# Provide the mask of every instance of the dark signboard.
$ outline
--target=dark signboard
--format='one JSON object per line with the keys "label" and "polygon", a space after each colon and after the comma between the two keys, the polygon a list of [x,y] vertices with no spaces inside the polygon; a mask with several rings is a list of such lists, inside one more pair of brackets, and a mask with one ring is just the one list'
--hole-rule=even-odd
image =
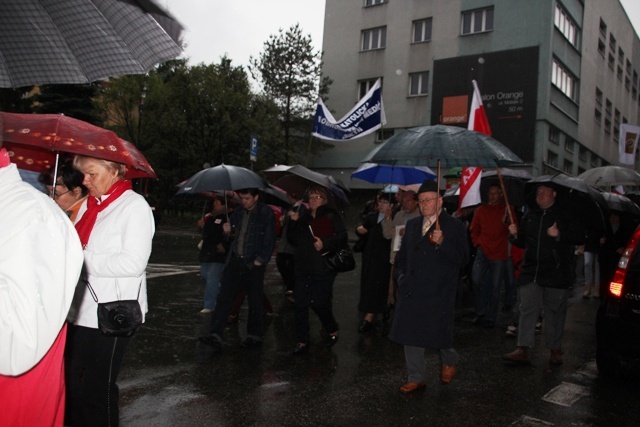
{"label": "dark signboard", "polygon": [[463,117],[459,114],[453,115],[447,111],[452,111],[449,106],[460,101],[460,96],[468,96],[467,113],[470,105],[473,90],[472,79],[477,81],[492,132],[494,138],[503,143],[526,162],[533,162],[534,138],[534,127],[536,118],[538,61],[539,51],[538,47],[525,48],[439,60],[434,62],[433,79],[431,124],[441,124],[466,126],[467,117]]}

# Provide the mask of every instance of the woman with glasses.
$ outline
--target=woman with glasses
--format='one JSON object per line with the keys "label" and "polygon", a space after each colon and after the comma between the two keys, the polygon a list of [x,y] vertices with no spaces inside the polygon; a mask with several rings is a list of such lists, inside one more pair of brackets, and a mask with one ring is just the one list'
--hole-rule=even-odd
{"label": "woman with glasses", "polygon": [[321,186],[312,186],[308,191],[309,210],[302,212],[296,212],[291,215],[288,233],[288,239],[297,248],[294,256],[295,280],[294,290],[295,306],[295,317],[297,344],[292,353],[297,355],[308,353],[310,340],[309,333],[309,307],[313,309],[318,316],[327,335],[326,340],[326,347],[331,347],[338,341],[338,324],[334,317],[332,307],[332,291],[336,273],[328,268],[323,256],[343,248],[347,243],[347,234],[342,217],[338,212],[327,205],[329,195],[327,189]]}
{"label": "woman with glasses", "polygon": [[73,167],[71,161],[64,163],[59,169],[54,191],[54,200],[67,214],[72,222],[74,222],[81,206],[88,194],[87,188],[83,184],[84,177],[82,173]]}

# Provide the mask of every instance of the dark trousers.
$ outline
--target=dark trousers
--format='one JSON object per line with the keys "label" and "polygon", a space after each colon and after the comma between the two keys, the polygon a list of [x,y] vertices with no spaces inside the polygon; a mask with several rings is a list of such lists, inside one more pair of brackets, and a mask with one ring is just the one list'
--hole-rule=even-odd
{"label": "dark trousers", "polygon": [[294,255],[287,253],[278,253],[276,257],[276,265],[285,285],[285,290],[289,291],[293,291],[295,286],[294,263]]}
{"label": "dark trousers", "polygon": [[74,427],[91,426],[119,426],[119,409],[118,405],[119,391],[116,382],[124,355],[131,338],[127,337],[108,337],[101,334],[98,329],[69,325],[68,331],[67,344],[65,351],[66,400],[65,425]]}
{"label": "dark trousers", "polygon": [[211,334],[219,339],[223,339],[224,330],[236,296],[241,292],[247,292],[249,314],[248,312],[247,336],[261,341],[263,334],[263,295],[265,266],[255,266],[247,263],[244,258],[232,257],[222,272],[221,281],[221,287],[215,309],[212,316]]}
{"label": "dark trousers", "polygon": [[309,343],[309,307],[312,308],[319,318],[324,328],[327,333],[332,333],[338,331],[338,325],[333,315],[332,308],[332,287],[336,276],[300,276],[296,278],[294,294],[295,300],[295,311],[296,333],[297,339],[299,343]]}

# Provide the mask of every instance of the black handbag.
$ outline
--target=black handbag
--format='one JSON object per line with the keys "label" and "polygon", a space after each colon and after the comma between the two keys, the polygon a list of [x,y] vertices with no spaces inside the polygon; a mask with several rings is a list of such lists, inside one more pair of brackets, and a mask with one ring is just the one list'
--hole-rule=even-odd
{"label": "black handbag", "polygon": [[[95,292],[87,280],[87,286],[94,300],[98,305],[97,313],[98,319],[98,329],[103,335],[113,337],[131,337],[142,323],[142,312],[138,300],[119,300],[100,303]],[[138,298],[140,292],[141,282],[138,292]]]}
{"label": "black handbag", "polygon": [[325,255],[325,260],[328,268],[333,271],[339,273],[353,271],[356,267],[356,262],[354,256],[352,252],[349,248],[343,248],[338,251]]}

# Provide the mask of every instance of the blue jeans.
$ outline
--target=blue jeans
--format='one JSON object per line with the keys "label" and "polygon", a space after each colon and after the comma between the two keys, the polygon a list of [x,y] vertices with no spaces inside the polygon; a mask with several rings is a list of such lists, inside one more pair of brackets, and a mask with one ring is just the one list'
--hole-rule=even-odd
{"label": "blue jeans", "polygon": [[224,267],[223,263],[202,262],[201,265],[201,275],[205,282],[204,308],[211,310],[215,309],[216,302],[220,287],[220,275]]}
{"label": "blue jeans", "polygon": [[475,288],[475,309],[477,315],[484,316],[489,320],[495,322],[497,317],[501,285],[502,281],[505,276],[505,271],[508,260],[489,260],[484,254],[481,248],[478,248],[476,254],[472,271],[472,278]]}

